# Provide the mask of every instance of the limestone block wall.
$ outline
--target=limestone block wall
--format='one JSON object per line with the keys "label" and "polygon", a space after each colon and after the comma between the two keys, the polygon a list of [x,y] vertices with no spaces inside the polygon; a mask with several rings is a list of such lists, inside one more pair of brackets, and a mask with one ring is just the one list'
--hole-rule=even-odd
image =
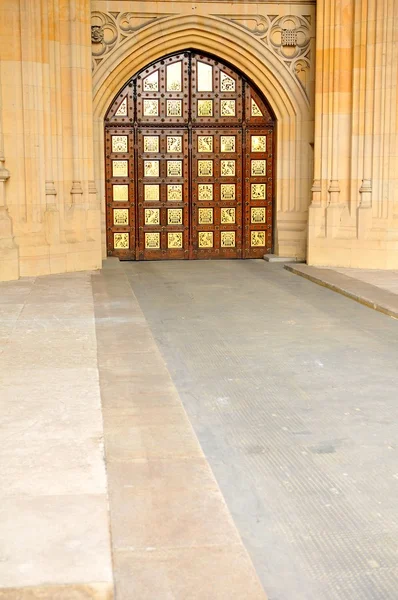
{"label": "limestone block wall", "polygon": [[13,279],[23,276],[98,268],[101,264],[99,202],[94,182],[93,153],[90,18],[90,0],[8,0],[0,3],[0,36],[1,42],[0,89],[0,279]]}
{"label": "limestone block wall", "polygon": [[108,108],[116,94],[134,74],[149,63],[171,52],[192,48],[213,54],[237,67],[258,86],[270,103],[277,117],[277,139],[275,212],[276,216],[274,249],[277,254],[304,258],[306,254],[308,213],[313,175],[314,89],[315,55],[315,0],[254,2],[249,0],[239,2],[203,0],[190,1],[180,0],[158,2],[127,0],[92,0],[92,50],[94,121],[95,177],[102,204],[103,253],[106,257],[105,228],[104,119]]}
{"label": "limestone block wall", "polygon": [[308,264],[337,266],[397,269],[398,265],[398,107],[397,97],[398,77],[398,3],[376,0],[317,0],[316,102],[314,179],[309,219]]}

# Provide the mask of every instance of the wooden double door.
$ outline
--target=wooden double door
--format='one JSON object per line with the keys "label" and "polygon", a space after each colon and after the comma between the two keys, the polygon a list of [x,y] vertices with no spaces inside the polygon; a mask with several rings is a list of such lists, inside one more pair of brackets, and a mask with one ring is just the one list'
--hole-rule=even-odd
{"label": "wooden double door", "polygon": [[105,121],[106,163],[107,245],[108,255],[133,260],[239,258],[258,258],[272,250],[274,143],[274,120],[265,101],[243,76],[214,58],[190,51],[166,57],[147,67],[132,79],[118,95],[109,110]]}

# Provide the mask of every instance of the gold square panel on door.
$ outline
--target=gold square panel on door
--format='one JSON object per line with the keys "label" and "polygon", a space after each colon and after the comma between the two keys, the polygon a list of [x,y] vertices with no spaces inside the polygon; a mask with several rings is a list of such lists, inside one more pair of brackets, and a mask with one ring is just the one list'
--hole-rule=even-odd
{"label": "gold square panel on door", "polygon": [[181,184],[168,184],[167,187],[167,200],[170,201],[182,201],[183,199],[183,185]]}
{"label": "gold square panel on door", "polygon": [[158,209],[154,209],[150,208],[148,209],[144,209],[144,221],[145,225],[159,225],[160,223],[160,210]]}
{"label": "gold square panel on door", "polygon": [[145,135],[144,138],[144,151],[145,153],[149,153],[153,152],[158,153],[159,151],[159,136],[149,136]]}
{"label": "gold square panel on door", "polygon": [[209,232],[199,231],[198,234],[198,244],[199,248],[203,249],[204,248],[212,248],[214,243],[214,236],[213,232]]}
{"label": "gold square panel on door", "polygon": [[145,248],[148,249],[160,249],[160,233],[156,232],[152,233],[145,232]]}
{"label": "gold square panel on door", "polygon": [[168,242],[168,248],[173,249],[182,249],[183,247],[183,233],[181,232],[168,232],[167,236]]}
{"label": "gold square panel on door", "polygon": [[205,224],[213,224],[213,208],[199,208],[198,211],[198,223],[202,225]]}
{"label": "gold square panel on door", "polygon": [[128,184],[114,184],[112,187],[112,198],[114,202],[127,202],[129,198],[128,197]]}
{"label": "gold square panel on door", "polygon": [[198,200],[203,201],[212,201],[214,196],[214,192],[213,191],[214,187],[212,183],[208,184],[198,184]]}
{"label": "gold square panel on door", "polygon": [[221,234],[221,247],[224,248],[234,248],[236,245],[236,232],[234,231],[222,231]]}
{"label": "gold square panel on door", "polygon": [[182,136],[167,136],[167,152],[170,153],[180,153],[183,151]]}
{"label": "gold square panel on door", "polygon": [[112,135],[112,152],[115,153],[127,153],[128,151],[128,136],[126,135]]}
{"label": "gold square panel on door", "polygon": [[114,240],[114,248],[117,249],[124,250],[129,249],[129,234],[127,233],[115,233],[113,234]]}
{"label": "gold square panel on door", "polygon": [[231,207],[227,207],[229,208],[221,208],[221,223],[224,224],[234,224],[236,221],[236,209]]}
{"label": "gold square panel on door", "polygon": [[181,225],[183,222],[183,209],[178,208],[176,209],[167,209],[167,221],[168,225]]}
{"label": "gold square panel on door", "polygon": [[160,199],[160,185],[158,184],[144,184],[144,200],[147,201],[159,201]]}
{"label": "gold square panel on door", "polygon": [[113,212],[114,225],[119,226],[127,226],[129,223],[129,213],[128,209],[114,209]]}
{"label": "gold square panel on door", "polygon": [[203,153],[212,153],[213,151],[213,136],[207,136],[199,135],[198,138],[198,152]]}

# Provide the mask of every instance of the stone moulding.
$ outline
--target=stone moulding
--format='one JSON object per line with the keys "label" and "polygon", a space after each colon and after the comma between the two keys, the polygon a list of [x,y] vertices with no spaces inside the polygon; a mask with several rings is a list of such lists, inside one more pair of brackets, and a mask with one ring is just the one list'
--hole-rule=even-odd
{"label": "stone moulding", "polygon": [[[238,26],[247,31],[262,42],[281,62],[292,74],[302,87],[308,99],[310,94],[309,75],[311,64],[310,46],[311,38],[311,20],[309,16],[286,15],[282,16],[253,14],[244,16],[240,15],[214,14],[212,16]],[[92,67],[95,72],[106,57],[142,29],[156,21],[162,21],[175,13],[107,12],[93,11],[91,32],[92,46]]]}
{"label": "stone moulding", "polygon": [[138,31],[146,26],[170,16],[171,13],[160,14],[154,13],[130,12],[111,12],[107,13],[99,11],[93,11],[91,17],[92,66],[92,70],[95,71],[103,61],[106,56],[111,53],[130,37]]}

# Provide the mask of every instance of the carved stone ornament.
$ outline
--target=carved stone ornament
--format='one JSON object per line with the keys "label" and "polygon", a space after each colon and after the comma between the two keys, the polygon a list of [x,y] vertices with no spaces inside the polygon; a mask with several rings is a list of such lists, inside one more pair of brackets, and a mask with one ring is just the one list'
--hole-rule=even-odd
{"label": "carved stone ornament", "polygon": [[138,31],[154,21],[163,19],[170,15],[164,14],[133,12],[111,12],[107,13],[99,11],[93,11],[91,19],[91,30],[92,52],[93,61],[91,66],[94,72],[107,56]]}
{"label": "carved stone ornament", "polygon": [[214,15],[233,23],[245,29],[257,38],[277,56],[291,72],[294,77],[298,80],[308,96],[309,87],[311,26],[310,17],[291,15],[280,16],[276,15],[233,15],[221,14],[223,15]]}
{"label": "carved stone ornament", "polygon": [[104,38],[104,32],[102,27],[97,25],[93,25],[91,28],[91,39],[93,44],[100,44],[103,42]]}

